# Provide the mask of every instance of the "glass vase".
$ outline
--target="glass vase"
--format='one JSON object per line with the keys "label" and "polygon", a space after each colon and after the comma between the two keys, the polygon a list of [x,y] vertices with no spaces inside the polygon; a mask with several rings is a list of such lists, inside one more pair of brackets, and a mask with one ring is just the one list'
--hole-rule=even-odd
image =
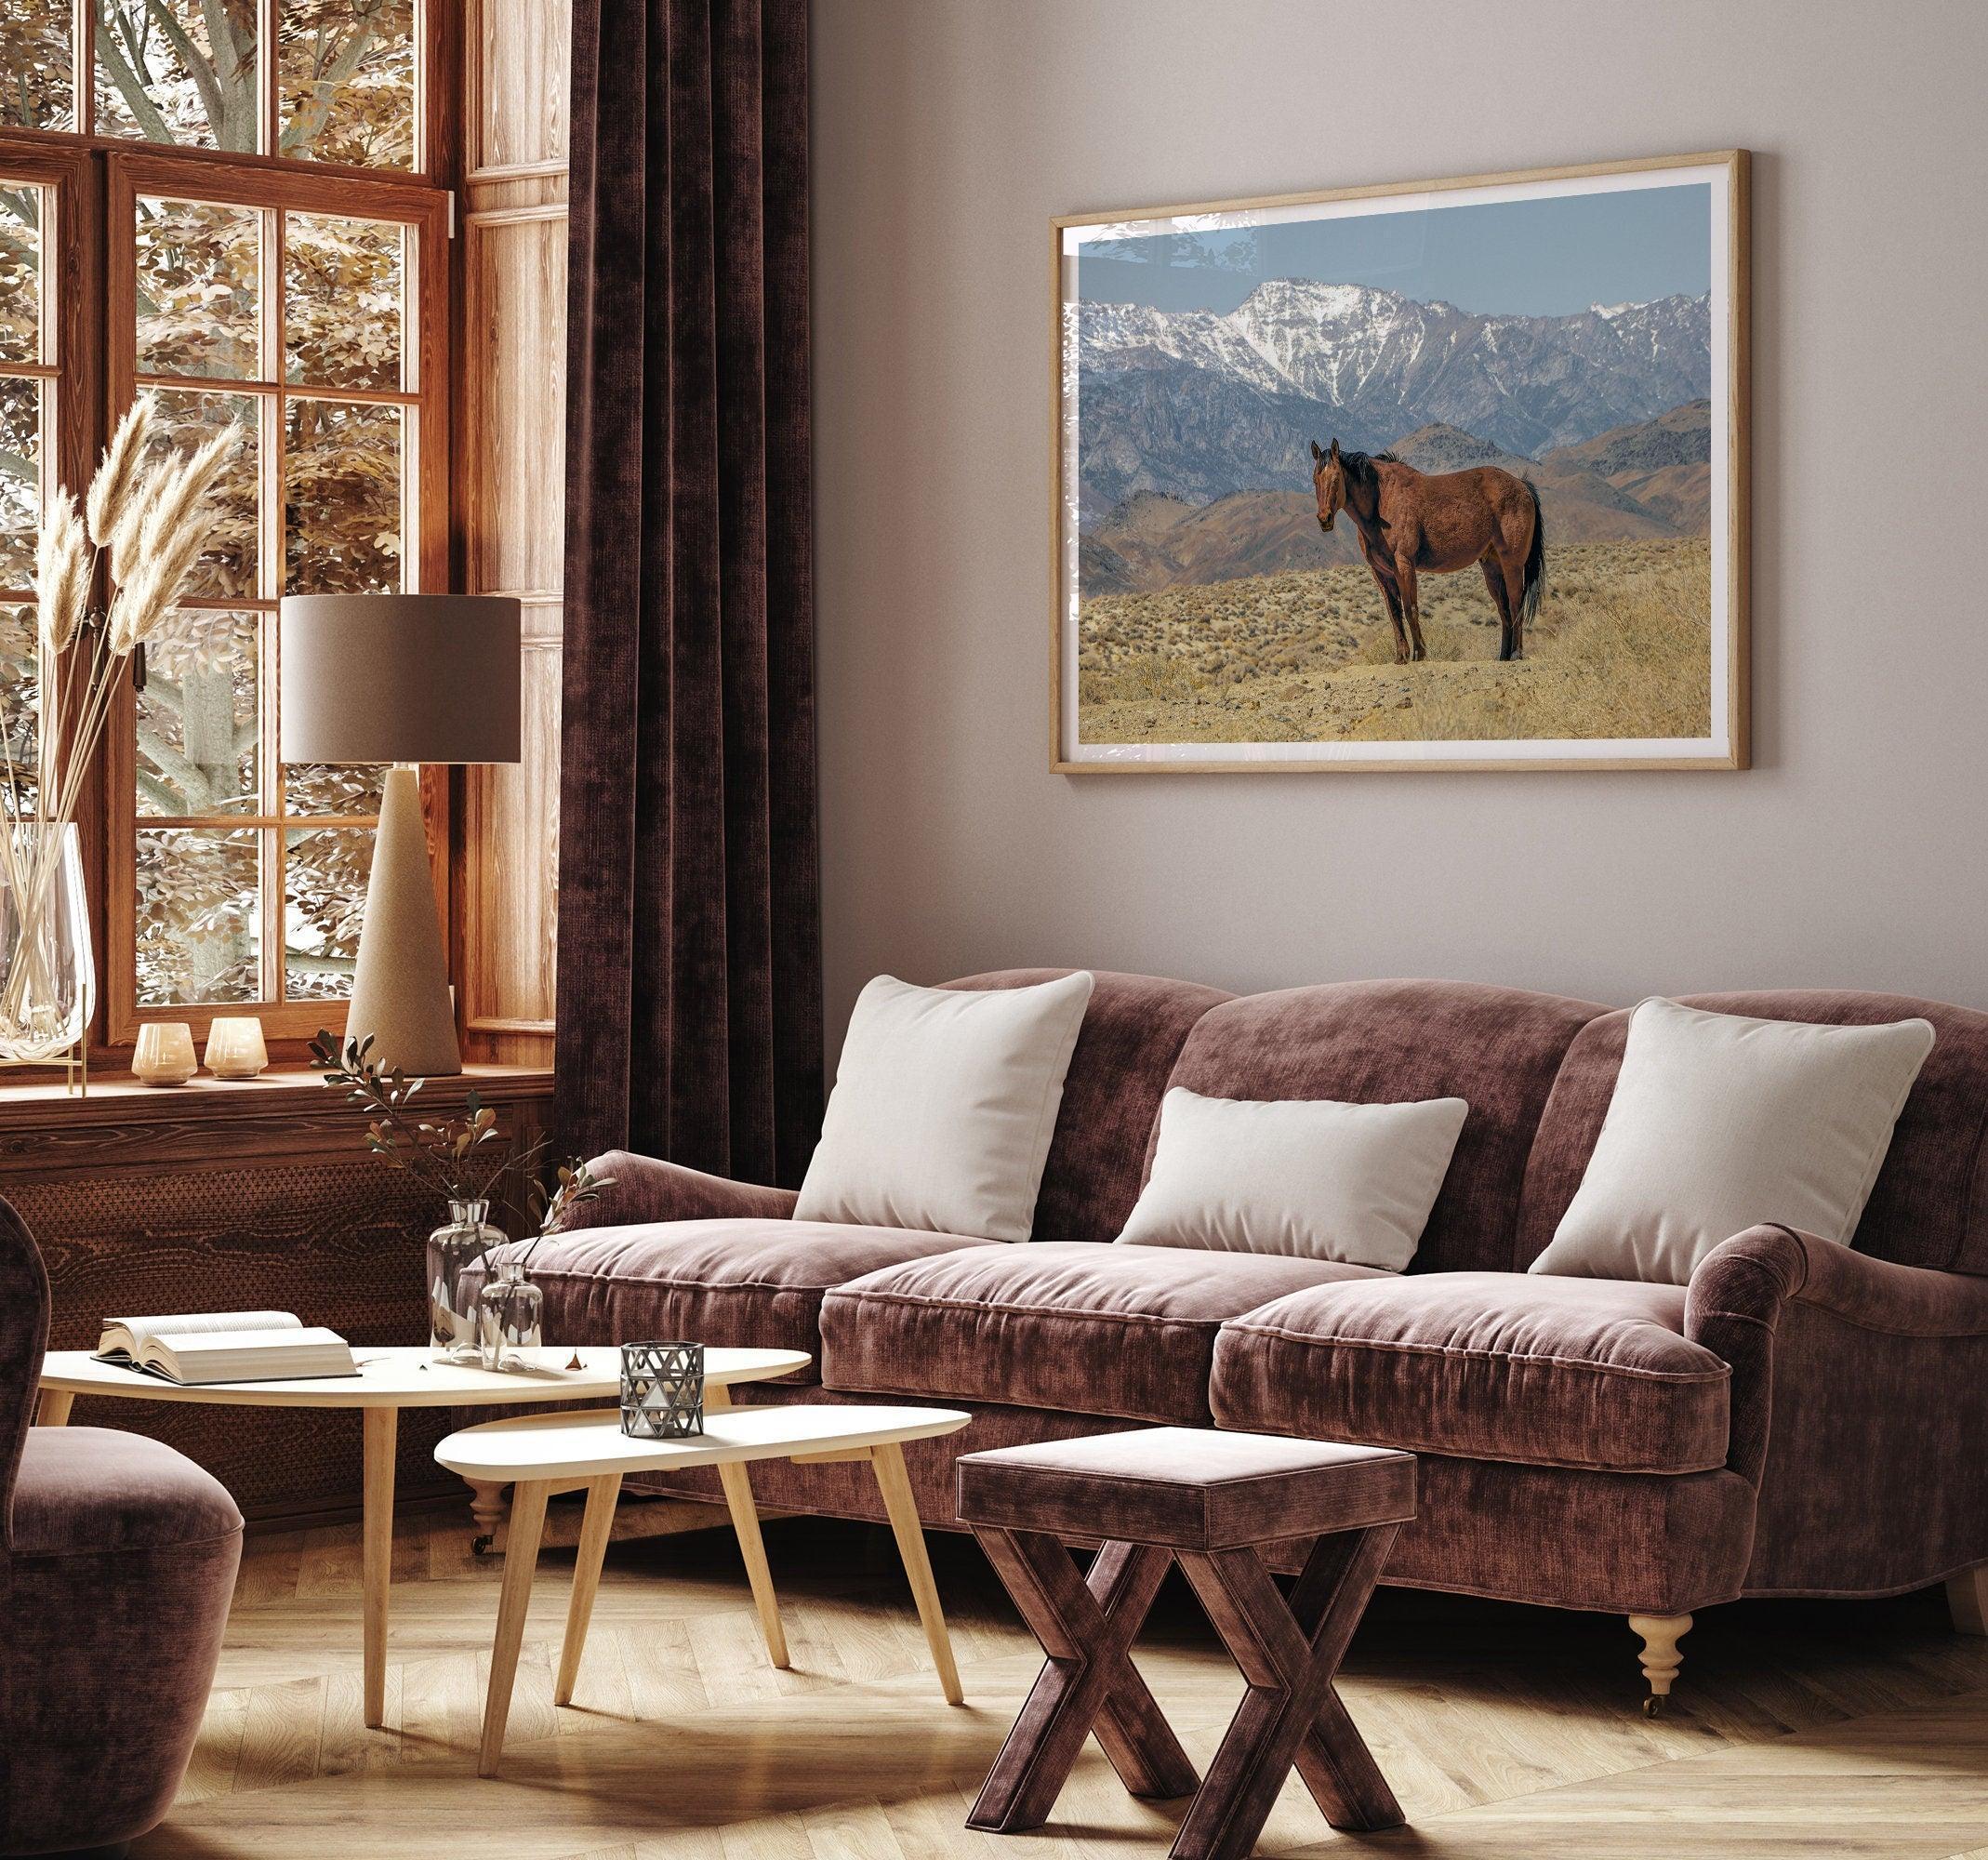
{"label": "glass vase", "polygon": [[543,1343],[543,1292],[526,1275],[524,1261],[516,1258],[493,1262],[477,1298],[481,1364],[488,1372],[518,1368],[525,1360],[519,1353],[538,1348]]}
{"label": "glass vase", "polygon": [[94,962],[78,833],[73,824],[48,830],[31,821],[12,830],[10,857],[0,858],[0,1061],[44,1062],[62,1056],[85,1038],[94,1004]]}
{"label": "glass vase", "polygon": [[482,1275],[472,1272],[491,1248],[503,1243],[507,1238],[502,1229],[489,1223],[487,1201],[451,1202],[449,1220],[430,1234],[426,1251],[432,1353],[437,1361],[472,1365],[481,1362],[477,1305]]}

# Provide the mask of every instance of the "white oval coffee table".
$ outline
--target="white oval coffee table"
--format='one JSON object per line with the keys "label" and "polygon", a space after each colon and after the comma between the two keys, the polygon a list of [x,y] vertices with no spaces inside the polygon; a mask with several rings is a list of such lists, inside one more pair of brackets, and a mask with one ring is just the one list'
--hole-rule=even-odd
{"label": "white oval coffee table", "polygon": [[[527,1352],[528,1372],[502,1373],[442,1362],[425,1347],[354,1347],[359,1375],[181,1386],[76,1350],[49,1351],[43,1360],[38,1425],[64,1426],[76,1396],[241,1406],[360,1409],[363,1413],[363,1568],[364,1722],[378,1729],[384,1718],[385,1655],[398,1415],[401,1408],[499,1405],[619,1399],[619,1348],[553,1346]],[[769,1348],[712,1348],[706,1351],[707,1402],[723,1403],[730,1385],[770,1379],[804,1369],[812,1360],[805,1352]],[[735,1508],[734,1524],[758,1541],[757,1516],[741,1524]]]}
{"label": "white oval coffee table", "polygon": [[588,1494],[554,1695],[556,1706],[570,1703],[622,1480],[629,1473],[712,1468],[719,1475],[738,1533],[764,1638],[775,1667],[788,1666],[785,1639],[758,1529],[747,1468],[753,1459],[786,1458],[799,1463],[868,1460],[871,1465],[946,1698],[959,1706],[963,1697],[903,1455],[903,1442],[953,1433],[969,1425],[969,1414],[947,1409],[819,1403],[716,1409],[709,1400],[709,1352],[706,1411],[701,1436],[667,1440],[634,1439],[621,1432],[619,1411],[511,1417],[458,1431],[435,1448],[436,1460],[470,1481],[515,1483],[484,1721],[479,1773],[495,1775],[501,1751],[547,1501],[555,1493],[584,1488]]}

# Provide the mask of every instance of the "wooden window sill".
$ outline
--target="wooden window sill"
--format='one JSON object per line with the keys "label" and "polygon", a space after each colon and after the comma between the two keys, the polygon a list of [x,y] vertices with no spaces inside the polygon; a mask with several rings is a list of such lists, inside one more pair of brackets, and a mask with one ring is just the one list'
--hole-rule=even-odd
{"label": "wooden window sill", "polygon": [[[249,1081],[220,1081],[204,1073],[179,1087],[149,1087],[124,1071],[92,1072],[87,1097],[65,1093],[59,1079],[44,1075],[20,1083],[0,1083],[0,1180],[53,1169],[237,1165],[247,1161],[316,1153],[360,1153],[364,1141],[364,1119],[312,1067],[283,1065]],[[430,1080],[417,1101],[444,1112],[456,1109],[471,1088],[509,1123],[526,1107],[531,1123],[540,1123],[552,1093],[552,1073],[542,1069],[470,1062],[459,1077]]]}

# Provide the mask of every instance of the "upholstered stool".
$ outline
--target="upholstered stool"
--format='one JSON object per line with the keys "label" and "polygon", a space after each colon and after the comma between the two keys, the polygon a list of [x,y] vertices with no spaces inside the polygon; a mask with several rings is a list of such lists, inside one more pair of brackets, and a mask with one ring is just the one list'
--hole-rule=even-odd
{"label": "upholstered stool", "polygon": [[[1233,1860],[1251,1852],[1292,1764],[1334,1828],[1365,1831],[1400,1824],[1400,1809],[1332,1684],[1401,1522],[1414,1514],[1415,1461],[1409,1453],[1244,1433],[1160,1428],[964,1455],[957,1463],[959,1515],[974,1531],[1048,1657],[969,1817],[969,1827],[1008,1833],[1043,1825],[1088,1734],[1093,1733],[1131,1794],[1157,1799],[1196,1794],[1172,1850],[1176,1860]],[[1197,1774],[1128,1654],[1172,1561],[1178,1561],[1249,1684],[1203,1783]],[[1296,1538],[1316,1539],[1287,1601],[1256,1552],[1260,1545]],[[1084,1578],[1065,1542],[1106,1539]]]}

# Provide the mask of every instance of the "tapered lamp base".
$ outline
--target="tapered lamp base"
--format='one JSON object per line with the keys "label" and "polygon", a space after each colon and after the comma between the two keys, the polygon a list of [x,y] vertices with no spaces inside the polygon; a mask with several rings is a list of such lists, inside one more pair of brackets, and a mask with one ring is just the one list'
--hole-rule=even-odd
{"label": "tapered lamp base", "polygon": [[427,845],[417,769],[396,765],[387,771],[348,1024],[349,1037],[375,1039],[369,1057],[389,1071],[397,1069],[411,1076],[459,1075],[462,1068]]}

